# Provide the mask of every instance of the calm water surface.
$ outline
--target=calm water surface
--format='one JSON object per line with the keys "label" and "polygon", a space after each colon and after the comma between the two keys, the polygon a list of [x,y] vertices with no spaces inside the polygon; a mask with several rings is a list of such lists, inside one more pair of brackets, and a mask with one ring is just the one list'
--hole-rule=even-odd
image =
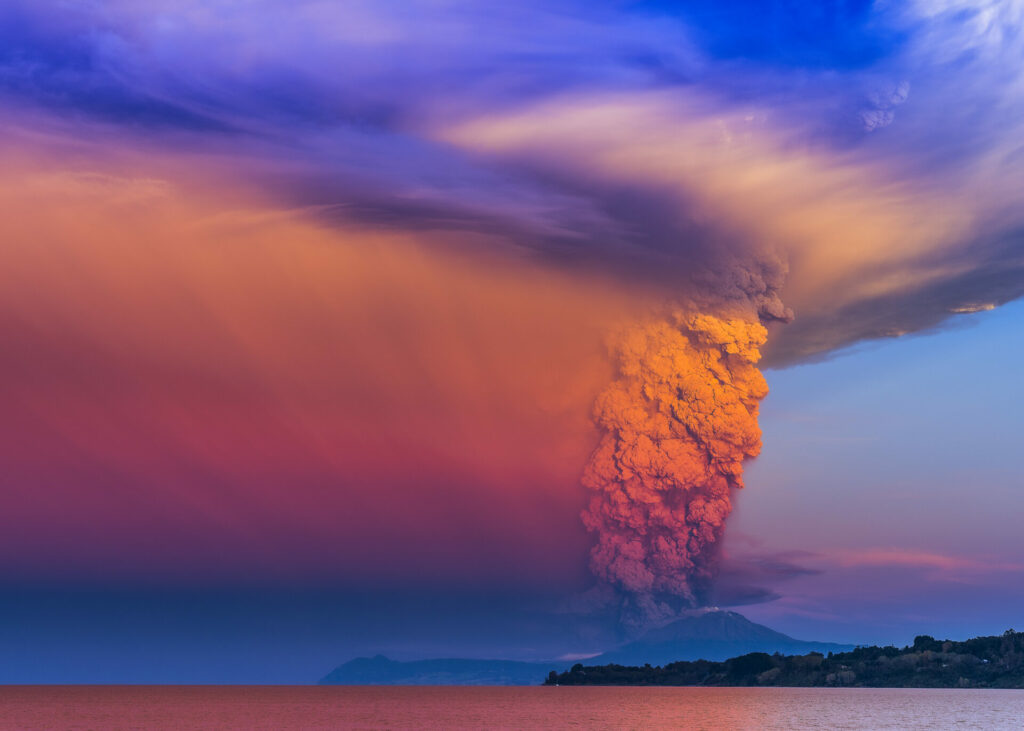
{"label": "calm water surface", "polygon": [[326,729],[369,728],[409,729],[550,728],[644,729],[657,728],[716,729],[916,729],[955,728],[1024,729],[1024,691],[863,689],[512,687],[282,687],[0,686],[0,729],[66,729]]}

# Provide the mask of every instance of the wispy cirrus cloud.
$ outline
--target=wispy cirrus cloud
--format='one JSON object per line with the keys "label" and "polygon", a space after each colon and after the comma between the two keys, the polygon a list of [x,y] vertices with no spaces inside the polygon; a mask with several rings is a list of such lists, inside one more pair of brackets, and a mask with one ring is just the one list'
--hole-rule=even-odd
{"label": "wispy cirrus cloud", "polygon": [[[815,582],[815,577],[822,577],[826,584],[854,571],[887,572],[910,572],[927,582],[978,583],[999,574],[1024,573],[1024,564],[985,557],[963,556],[919,549],[892,547],[868,547],[814,551],[767,551],[753,546],[741,551],[725,555],[721,562],[714,601],[722,605],[748,605],[775,602],[783,598],[782,585],[805,577],[804,591]],[[791,596],[786,607],[794,600]]]}
{"label": "wispy cirrus cloud", "polygon": [[921,550],[892,548],[866,548],[837,551],[828,553],[827,557],[841,567],[871,567],[934,570],[938,572],[953,574],[961,573],[974,574],[985,573],[1024,572],[1024,564],[1018,563],[958,556]]}

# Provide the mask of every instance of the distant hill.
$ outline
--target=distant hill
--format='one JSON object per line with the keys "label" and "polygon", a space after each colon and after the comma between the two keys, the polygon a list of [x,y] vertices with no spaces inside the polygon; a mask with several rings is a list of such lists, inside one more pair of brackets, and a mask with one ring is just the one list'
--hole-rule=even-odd
{"label": "distant hill", "polygon": [[661,667],[641,667],[612,664],[585,667],[581,663],[562,673],[552,672],[546,681],[547,685],[623,685],[844,687],[1024,688],[1024,634],[1009,630],[1001,636],[980,637],[961,642],[938,641],[928,636],[917,636],[913,645],[899,649],[892,647],[860,647],[850,651],[827,656],[817,653],[794,656],[773,655],[759,652],[742,655],[722,662],[700,661],[671,663]]}
{"label": "distant hill", "polygon": [[720,610],[704,610],[695,612],[666,626],[651,631],[636,640],[591,659],[594,664],[613,663],[623,665],[663,665],[681,660],[721,660],[753,652],[792,654],[840,652],[852,649],[853,645],[846,645],[798,640],[749,620],[736,612]]}
{"label": "distant hill", "polygon": [[536,663],[501,660],[455,659],[434,659],[404,662],[391,660],[381,654],[371,658],[357,658],[338,667],[320,681],[320,685],[539,685],[551,670],[564,670],[569,664],[564,662]]}

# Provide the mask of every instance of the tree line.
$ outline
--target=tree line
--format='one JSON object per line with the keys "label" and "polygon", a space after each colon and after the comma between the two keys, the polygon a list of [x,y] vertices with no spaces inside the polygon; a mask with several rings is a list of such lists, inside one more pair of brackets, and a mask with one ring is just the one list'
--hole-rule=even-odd
{"label": "tree line", "polygon": [[625,666],[621,665],[585,666],[579,663],[563,673],[551,671],[544,685],[754,686],[848,687],[1024,688],[1024,633],[1010,629],[1001,635],[975,638],[964,641],[940,641],[926,635],[917,636],[913,644],[900,649],[893,646],[863,646],[848,652],[789,656],[756,652],[718,662],[704,660],[675,662],[662,666]]}

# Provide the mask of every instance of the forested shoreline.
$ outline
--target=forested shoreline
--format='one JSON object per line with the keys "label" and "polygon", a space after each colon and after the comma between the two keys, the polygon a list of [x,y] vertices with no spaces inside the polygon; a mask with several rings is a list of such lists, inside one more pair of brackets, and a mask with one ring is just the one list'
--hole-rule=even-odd
{"label": "forested shoreline", "polygon": [[842,687],[1024,688],[1024,633],[1011,630],[997,636],[980,637],[962,641],[940,641],[925,635],[916,637],[913,644],[904,648],[868,646],[841,653],[794,655],[751,653],[720,662],[700,660],[675,662],[662,666],[627,666],[612,664],[600,666],[575,665],[563,673],[551,671],[544,685],[752,686]]}

